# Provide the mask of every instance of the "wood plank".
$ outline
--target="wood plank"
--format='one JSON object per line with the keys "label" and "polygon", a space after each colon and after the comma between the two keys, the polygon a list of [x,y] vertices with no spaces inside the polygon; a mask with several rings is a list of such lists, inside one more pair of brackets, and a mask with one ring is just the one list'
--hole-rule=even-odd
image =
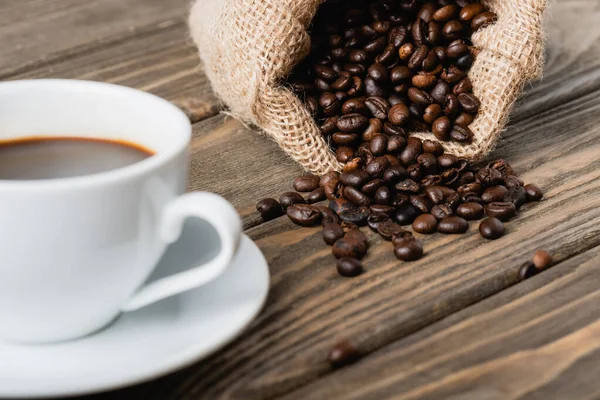
{"label": "wood plank", "polygon": [[546,191],[546,201],[525,206],[518,218],[507,224],[509,235],[495,242],[487,242],[480,238],[474,224],[468,234],[461,236],[435,235],[425,238],[426,257],[415,263],[400,263],[394,257],[389,243],[383,243],[370,233],[372,247],[364,263],[368,271],[358,278],[346,279],[337,276],[329,249],[324,246],[318,229],[301,229],[282,218],[248,230],[248,234],[258,243],[269,263],[272,277],[272,287],[266,308],[243,337],[216,355],[187,370],[149,384],[139,389],[152,392],[156,399],[168,396],[174,399],[211,398],[246,399],[275,397],[332,372],[326,359],[332,345],[345,338],[352,340],[363,354],[368,354],[510,286],[518,282],[517,269],[538,248],[547,248],[561,261],[600,244],[600,127],[594,117],[600,110],[600,90],[589,95],[531,119],[524,120],[509,129],[508,138],[497,153],[513,161],[516,168],[529,181],[537,181]]}
{"label": "wood plank", "polygon": [[0,0],[0,36],[5,44],[0,49],[0,76],[6,76],[49,61],[60,59],[110,43],[115,43],[130,37],[183,21],[187,15],[189,0],[105,0],[99,1],[77,0],[46,1],[42,0]]}
{"label": "wood plank", "polygon": [[[325,359],[330,346],[344,336],[352,339],[365,354],[403,337],[471,304],[500,291],[516,282],[516,267],[538,247],[543,246],[555,252],[561,261],[599,244],[600,196],[600,128],[594,118],[600,107],[597,72],[584,67],[600,53],[596,42],[585,40],[581,35],[590,35],[585,29],[565,30],[576,16],[569,12],[571,5],[588,4],[593,11],[593,1],[564,1],[555,5],[554,40],[549,43],[550,63],[539,93],[530,95],[530,101],[521,103],[515,115],[520,115],[508,129],[495,155],[507,158],[527,180],[539,183],[547,191],[547,200],[525,208],[518,219],[507,225],[511,234],[497,242],[484,243],[473,230],[462,237],[432,236],[425,241],[427,256],[415,264],[400,264],[391,253],[391,246],[370,236],[374,244],[365,263],[369,271],[364,276],[351,280],[340,279],[335,273],[333,260],[316,229],[299,229],[283,218],[248,230],[267,256],[272,271],[272,289],[267,307],[243,337],[218,354],[188,369],[142,386],[106,395],[110,398],[126,398],[133,393],[144,393],[144,397],[157,399],[212,398],[271,398],[332,372]],[[205,163],[221,176],[243,175],[244,179],[230,180],[241,186],[236,192],[224,193],[240,209],[250,209],[259,196],[250,201],[242,187],[249,174],[245,169],[257,161],[278,154],[267,149],[268,157],[260,154],[263,145],[268,147],[268,140],[244,129],[235,121],[226,122],[219,116],[200,123],[199,139],[210,134],[214,127],[230,124],[211,140],[212,152],[198,152],[194,158],[207,156]],[[251,181],[253,185],[277,171],[278,177],[263,186],[263,196],[278,194],[287,188],[296,171],[281,158],[266,164]],[[242,157],[225,168],[217,166],[225,157],[213,158],[224,146]],[[580,43],[578,51],[558,40],[564,32],[575,35],[569,43]],[[242,147],[226,141],[231,131],[239,132],[232,141],[246,139]],[[193,185],[195,189],[210,188],[212,183]],[[561,51],[571,61],[559,64]],[[200,177],[203,166],[192,168]],[[254,149],[244,154],[244,148],[250,145]],[[571,87],[577,87],[576,96],[572,97]],[[583,57],[586,63],[576,68]],[[588,88],[581,82],[592,82]],[[535,101],[541,95],[545,101]]]}
{"label": "wood plank", "polygon": [[600,246],[564,262],[547,271],[481,302],[419,332],[382,349],[355,364],[314,383],[291,395],[286,399],[327,398],[364,399],[438,399],[442,398],[471,399],[567,399],[596,398],[600,390],[600,383],[597,378],[600,371],[600,309],[597,305],[600,298]]}
{"label": "wood plank", "polygon": [[66,61],[50,62],[26,72],[11,76],[10,80],[21,79],[53,78],[95,80],[132,87],[153,93],[166,99],[187,106],[194,122],[216,114],[220,108],[207,79],[200,69],[196,48],[187,41],[187,28],[185,24],[179,23],[123,42],[116,45],[103,47],[93,52],[81,54]]}

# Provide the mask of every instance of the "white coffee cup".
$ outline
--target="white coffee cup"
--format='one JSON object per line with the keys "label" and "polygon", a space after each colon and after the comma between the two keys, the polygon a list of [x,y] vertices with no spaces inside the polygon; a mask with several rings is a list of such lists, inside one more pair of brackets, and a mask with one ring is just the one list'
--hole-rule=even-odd
{"label": "white coffee cup", "polygon": [[[188,169],[188,145],[191,139],[191,125],[185,114],[172,104],[148,93],[110,84],[71,80],[26,80],[0,83],[0,141],[29,137],[48,137],[65,136],[125,140],[153,150],[155,155],[132,165],[106,172],[79,177],[23,181],[0,180],[0,339],[28,343],[45,343],[69,340],[87,335],[109,324],[123,311],[129,311],[210,282],[226,269],[237,250],[242,229],[240,217],[229,203],[215,194],[201,192],[185,194]],[[204,265],[143,285],[170,243],[178,239],[184,222],[189,216],[207,220],[217,232],[220,240],[220,251],[216,257]]]}

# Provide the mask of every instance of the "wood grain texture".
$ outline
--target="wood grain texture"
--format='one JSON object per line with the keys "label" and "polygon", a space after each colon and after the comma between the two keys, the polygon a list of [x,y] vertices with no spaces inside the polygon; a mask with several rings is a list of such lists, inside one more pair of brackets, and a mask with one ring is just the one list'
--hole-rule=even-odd
{"label": "wood grain texture", "polygon": [[358,363],[337,372],[286,397],[287,399],[326,398],[361,399],[499,399],[573,399],[596,398],[600,390],[600,383],[597,379],[600,369],[600,309],[597,305],[600,297],[600,247],[596,247],[528,280],[485,300],[396,343],[372,354]]}
{"label": "wood grain texture", "polygon": [[418,262],[408,264],[397,261],[392,254],[390,244],[370,235],[373,246],[364,262],[368,273],[353,279],[344,279],[337,275],[329,248],[324,246],[318,229],[301,229],[282,219],[263,224],[247,231],[264,252],[271,268],[272,287],[266,308],[243,337],[218,354],[187,370],[141,387],[148,398],[161,399],[225,398],[230,399],[272,398],[330,373],[331,369],[326,360],[329,349],[339,340],[349,338],[363,354],[367,354],[517,283],[517,269],[538,248],[547,248],[559,262],[600,244],[600,128],[594,116],[600,109],[600,90],[557,108],[518,123],[511,128],[498,154],[507,157],[528,181],[537,181],[546,191],[546,200],[525,206],[518,218],[507,224],[509,234],[496,242],[486,242],[478,236],[475,223],[468,234],[461,236],[434,235],[425,238],[426,256]]}
{"label": "wood grain texture", "polygon": [[104,0],[98,1],[76,0],[47,1],[43,0],[0,0],[0,32],[4,45],[0,47],[0,76],[5,76],[49,61],[68,57],[83,51],[89,51],[105,44],[118,42],[136,35],[185,20],[189,5],[189,0]]}
{"label": "wood grain texture", "polygon": [[[427,255],[423,260],[410,264],[398,262],[391,253],[391,246],[370,235],[373,245],[365,262],[368,272],[359,278],[343,279],[336,274],[332,257],[323,243],[318,229],[299,229],[284,218],[252,228],[247,232],[257,242],[269,260],[272,276],[272,287],[267,307],[243,337],[219,353],[186,370],[138,387],[105,395],[109,398],[125,398],[139,392],[149,399],[186,399],[209,398],[247,399],[276,397],[324,376],[332,371],[326,360],[327,351],[338,340],[349,337],[364,355],[398,340],[516,283],[518,266],[539,246],[551,250],[558,260],[565,260],[600,244],[600,126],[595,116],[600,110],[597,72],[588,66],[597,61],[600,51],[597,41],[587,40],[592,29],[571,29],[575,17],[586,4],[595,13],[594,3],[587,1],[563,1],[555,5],[551,37],[561,38],[549,41],[549,60],[546,75],[538,88],[529,89],[494,156],[507,158],[527,181],[534,181],[544,188],[547,198],[541,203],[526,206],[519,217],[507,225],[510,234],[497,242],[486,243],[475,233],[476,225],[464,237],[434,235],[425,239]],[[267,139],[245,129],[236,121],[224,122],[221,116],[200,123],[204,127],[198,134],[209,139],[195,142],[199,149],[193,159],[209,154],[201,148],[210,145],[243,155],[239,160],[222,157],[215,160],[230,163],[225,176],[243,176],[227,181],[241,187],[223,194],[242,210],[250,210],[257,198],[245,197],[244,182],[250,175],[247,170],[260,160],[278,156],[275,150],[268,156],[260,156],[263,146],[271,145]],[[297,171],[282,159],[276,159],[258,169],[251,182],[260,182],[276,174],[262,194],[271,196],[289,188],[289,183]],[[205,176],[201,165],[213,166],[209,160],[192,168],[195,174]],[[201,188],[202,182],[193,179],[193,188]],[[214,166],[212,171],[221,176],[220,167]]]}
{"label": "wood grain texture", "polygon": [[103,47],[92,52],[85,52],[64,61],[49,62],[20,74],[12,75],[10,79],[27,79],[52,78],[94,80],[132,87],[152,93],[185,107],[194,122],[215,115],[221,107],[211,89],[207,79],[201,70],[196,48],[187,39],[187,28],[185,24],[179,23],[114,45]]}

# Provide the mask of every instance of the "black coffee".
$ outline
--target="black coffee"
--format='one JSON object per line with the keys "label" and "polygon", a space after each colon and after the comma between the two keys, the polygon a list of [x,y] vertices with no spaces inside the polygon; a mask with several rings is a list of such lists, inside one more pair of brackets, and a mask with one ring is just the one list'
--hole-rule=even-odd
{"label": "black coffee", "polygon": [[96,139],[74,138],[69,137],[61,138],[49,138],[29,138],[0,142],[0,180],[28,180],[53,179],[89,175],[108,171],[131,165],[141,161],[153,155],[151,151],[129,142]]}

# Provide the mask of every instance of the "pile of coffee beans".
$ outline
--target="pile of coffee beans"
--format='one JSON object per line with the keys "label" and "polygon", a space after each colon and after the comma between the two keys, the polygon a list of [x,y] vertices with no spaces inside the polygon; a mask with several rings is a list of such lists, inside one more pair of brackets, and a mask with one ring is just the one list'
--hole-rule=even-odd
{"label": "pile of coffee beans", "polygon": [[398,137],[406,137],[406,132],[431,131],[439,141],[472,142],[473,134],[469,127],[478,112],[480,101],[472,92],[472,83],[466,75],[474,61],[476,51],[470,41],[472,33],[494,22],[497,16],[478,1],[466,0],[328,0],[320,7],[311,30],[312,47],[310,54],[294,71],[288,81],[318,122],[322,132],[336,152],[337,159],[343,163],[354,163],[366,148],[364,143],[370,142],[369,150],[376,156],[382,155],[388,146],[392,151],[398,148]]}
{"label": "pile of coffee beans", "polygon": [[[439,142],[395,135],[378,134],[366,145],[357,162],[346,166],[342,173],[332,172],[320,177],[308,174],[296,178],[293,183],[295,191],[283,193],[278,200],[269,198],[259,201],[257,209],[266,221],[286,214],[296,224],[306,227],[322,225],[324,242],[331,246],[340,275],[350,277],[359,275],[364,271],[360,261],[366,255],[369,245],[366,235],[358,228],[366,226],[394,245],[394,252],[397,258],[404,261],[420,260],[424,252],[422,242],[412,233],[429,234],[436,232],[447,234],[462,234],[469,230],[469,221],[483,220],[479,225],[480,236],[492,241],[503,236],[505,232],[504,223],[513,218],[525,203],[543,198],[542,191],[533,184],[525,185],[506,161],[497,160],[478,167],[472,166],[467,160],[445,153]],[[316,203],[329,200],[328,207]],[[404,228],[412,225],[412,232]],[[306,198],[299,193],[307,193]]]}

